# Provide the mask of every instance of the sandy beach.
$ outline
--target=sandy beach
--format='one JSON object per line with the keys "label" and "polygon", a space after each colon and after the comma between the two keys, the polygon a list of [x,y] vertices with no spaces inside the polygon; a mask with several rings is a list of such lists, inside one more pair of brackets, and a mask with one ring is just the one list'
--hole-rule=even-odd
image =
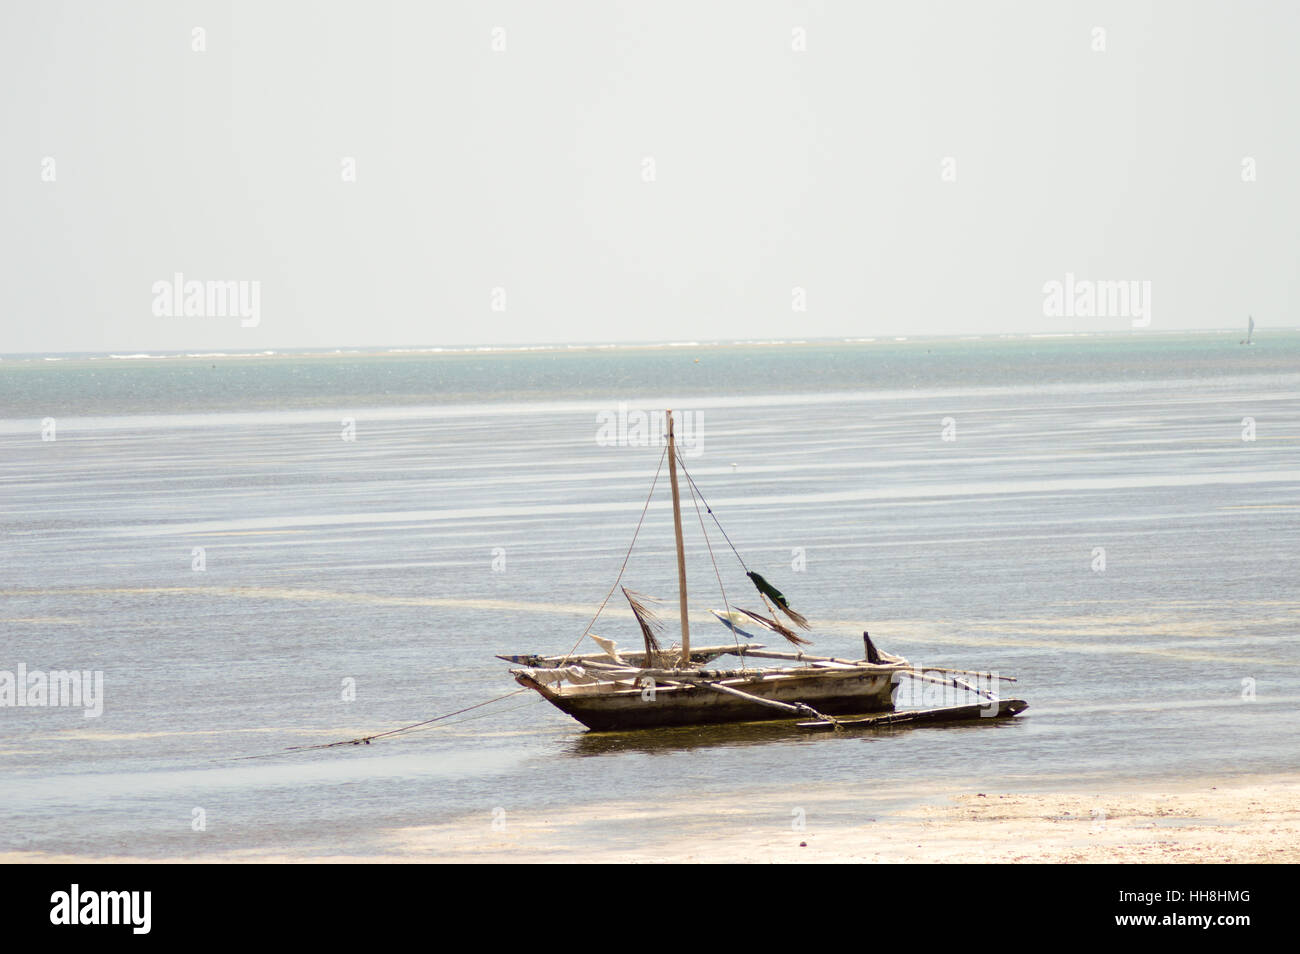
{"label": "sandy beach", "polygon": [[682,863],[1284,863],[1300,861],[1300,776],[1287,775],[1186,784],[1151,783],[1053,792],[933,791],[903,808],[881,802],[878,813],[855,824],[820,823],[818,813],[842,806],[849,793],[841,789],[760,793],[726,806],[704,796],[661,804],[627,801],[540,814],[499,810],[440,825],[386,830],[371,849],[350,855],[245,851],[162,858],[18,852],[0,854],[3,863],[242,862]]}
{"label": "sandy beach", "polygon": [[[493,838],[476,836],[459,824],[400,832],[406,850],[446,860],[701,863],[967,863],[1006,862],[1243,863],[1300,861],[1300,776],[1201,785],[1128,787],[1051,793],[951,792],[856,825],[821,825],[817,820],[818,805],[838,802],[844,791],[796,792],[745,800],[744,808],[718,809],[715,802],[688,800],[669,806],[630,804],[612,806],[605,819],[621,815],[627,830],[664,831],[671,816],[683,820],[682,834],[659,838],[648,835],[643,847],[615,846],[573,837],[591,818],[590,808],[547,817],[509,816],[506,827]],[[746,823],[757,815],[789,821],[783,829]],[[801,808],[804,828],[796,828]]]}

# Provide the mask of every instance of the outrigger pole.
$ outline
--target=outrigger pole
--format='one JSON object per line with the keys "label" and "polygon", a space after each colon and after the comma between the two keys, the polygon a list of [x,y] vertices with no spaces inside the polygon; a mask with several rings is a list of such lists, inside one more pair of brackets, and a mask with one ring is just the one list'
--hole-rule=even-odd
{"label": "outrigger pole", "polygon": [[666,411],[667,423],[667,451],[672,497],[679,589],[679,601],[681,621],[682,667],[689,667],[690,655],[690,646],[687,589],[676,455],[672,409]]}

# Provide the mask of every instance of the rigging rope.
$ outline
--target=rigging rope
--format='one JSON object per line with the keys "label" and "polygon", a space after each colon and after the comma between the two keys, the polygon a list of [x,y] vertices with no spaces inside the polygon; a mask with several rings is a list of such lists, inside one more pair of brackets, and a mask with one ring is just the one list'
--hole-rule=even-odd
{"label": "rigging rope", "polygon": [[[631,541],[615,580],[581,635],[571,648],[562,658],[559,665],[566,665],[582,641],[586,638],[618,586],[626,569],[644,520],[667,455],[667,442],[661,455],[657,469]],[[730,617],[731,611],[711,544],[699,507],[702,502],[745,572],[749,573],[748,567],[682,461],[679,457],[677,463],[688,482],[697,514],[717,579],[726,611]],[[739,635],[733,630],[733,638],[739,648]]]}
{"label": "rigging rope", "polygon": [[704,503],[706,510],[712,518],[729,546],[739,561],[743,569],[748,573],[748,568],[739,552],[731,540],[702,493],[683,464],[679,461],[682,470],[685,475],[693,493],[698,493],[700,500]]}
{"label": "rigging rope", "polygon": [[643,523],[667,454],[667,447],[665,444],[651,487],[628,549],[613,585],[578,639],[560,662],[561,666],[566,664],[582,641],[590,632],[596,621],[617,588],[625,571],[636,541]]}
{"label": "rigging rope", "polygon": [[[718,582],[725,610],[729,619],[732,613],[717,563],[712,550],[710,539],[700,512],[700,500],[692,481],[690,485],[693,502],[713,568]],[[739,635],[734,626],[730,626],[742,667],[744,667],[744,655],[740,651]]]}

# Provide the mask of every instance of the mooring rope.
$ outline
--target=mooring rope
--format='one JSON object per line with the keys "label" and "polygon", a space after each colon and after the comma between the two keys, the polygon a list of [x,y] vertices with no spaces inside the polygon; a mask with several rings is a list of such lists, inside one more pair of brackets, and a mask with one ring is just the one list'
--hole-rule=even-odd
{"label": "mooring rope", "polygon": [[424,721],[367,736],[316,745],[290,747],[284,751],[295,751],[330,748],[344,745],[357,744],[368,744],[374,740],[391,736],[426,726],[454,716],[462,714],[528,691],[528,689],[521,688],[489,700]]}
{"label": "mooring rope", "polygon": [[[476,704],[420,722],[365,736],[314,745],[292,746],[276,752],[234,758],[222,761],[244,760],[274,757],[289,752],[296,752],[325,749],[349,745],[368,744],[372,741],[423,728],[438,727],[434,724],[453,717],[503,700],[530,691],[529,689],[521,688]],[[488,715],[484,714],[446,725],[455,725]],[[541,701],[540,697],[525,704]],[[518,706],[502,711],[509,711],[523,706]]]}

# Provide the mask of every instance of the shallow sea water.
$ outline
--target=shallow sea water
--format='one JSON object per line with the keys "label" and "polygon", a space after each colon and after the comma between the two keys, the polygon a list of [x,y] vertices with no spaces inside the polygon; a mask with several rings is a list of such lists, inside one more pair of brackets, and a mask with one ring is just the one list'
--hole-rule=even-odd
{"label": "shallow sea water", "polygon": [[[585,837],[632,844],[669,818],[630,826],[611,804],[715,796],[719,814],[693,823],[790,827],[788,810],[745,812],[746,792],[859,792],[817,803],[828,818],[875,817],[910,794],[948,783],[1002,791],[1122,779],[1190,779],[1294,771],[1300,763],[1300,589],[1300,335],[1279,333],[1246,350],[1230,335],[892,342],[495,353],[0,361],[0,670],[102,670],[104,714],[88,720],[75,708],[0,707],[0,850],[198,858],[248,851],[304,857],[371,853],[406,828],[461,823],[489,831],[494,811],[535,813],[589,805]],[[1031,710],[1012,722],[848,735],[808,735],[786,724],[595,735],[528,693],[388,742],[293,753],[280,750],[372,733],[467,707],[516,688],[497,652],[563,652],[571,647],[616,576],[659,460],[659,447],[599,445],[597,414],[675,406],[694,415],[696,442],[684,460],[740,552],[814,622],[814,651],[859,656],[863,628],[883,648],[922,663],[1012,673]],[[660,598],[671,629],[676,597],[669,504],[662,482],[623,583]],[[706,611],[722,604],[709,555],[692,511],[685,513],[694,643],[730,641]],[[614,602],[594,630],[633,648],[639,639],[626,609]],[[717,534],[712,546],[732,602],[753,591]],[[44,418],[55,419],[57,440],[41,441]]]}

